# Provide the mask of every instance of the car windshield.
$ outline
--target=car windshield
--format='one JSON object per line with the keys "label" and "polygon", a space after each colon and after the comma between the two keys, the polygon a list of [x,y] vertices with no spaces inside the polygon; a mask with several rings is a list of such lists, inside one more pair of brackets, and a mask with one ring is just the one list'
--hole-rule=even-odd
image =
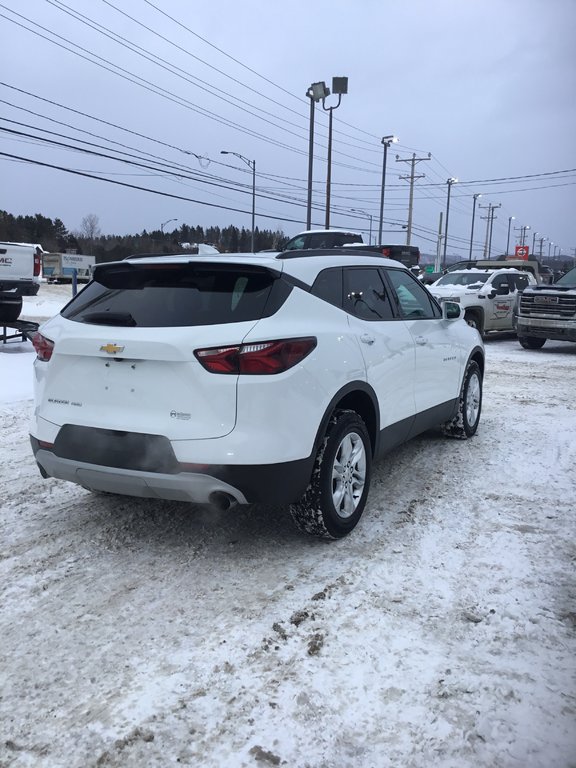
{"label": "car windshield", "polygon": [[477,285],[483,285],[488,280],[489,274],[480,274],[476,272],[464,272],[462,273],[449,273],[445,275],[437,281],[436,285],[440,285],[444,286],[453,285],[464,286],[469,287]]}
{"label": "car windshield", "polygon": [[576,287],[576,266],[556,281],[556,285],[562,285],[568,287]]}

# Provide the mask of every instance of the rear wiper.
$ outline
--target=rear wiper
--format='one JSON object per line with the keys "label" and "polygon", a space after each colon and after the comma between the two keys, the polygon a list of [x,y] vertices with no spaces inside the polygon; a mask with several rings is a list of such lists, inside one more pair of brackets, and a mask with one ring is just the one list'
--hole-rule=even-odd
{"label": "rear wiper", "polygon": [[88,323],[108,325],[129,326],[136,326],[136,322],[130,313],[122,312],[90,312],[81,316],[83,322]]}

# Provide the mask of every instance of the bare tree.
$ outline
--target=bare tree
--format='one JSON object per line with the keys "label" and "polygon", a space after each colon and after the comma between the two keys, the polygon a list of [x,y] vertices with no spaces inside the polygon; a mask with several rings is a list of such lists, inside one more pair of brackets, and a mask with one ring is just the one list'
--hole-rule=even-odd
{"label": "bare tree", "polygon": [[85,238],[88,242],[90,253],[92,253],[94,240],[101,235],[101,231],[99,225],[99,217],[91,212],[82,219],[80,230],[81,236]]}

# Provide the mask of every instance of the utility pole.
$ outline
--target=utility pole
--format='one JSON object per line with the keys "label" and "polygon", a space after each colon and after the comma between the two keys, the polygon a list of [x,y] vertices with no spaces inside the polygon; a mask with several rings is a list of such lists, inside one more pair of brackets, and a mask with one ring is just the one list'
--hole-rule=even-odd
{"label": "utility pole", "polygon": [[494,216],[494,209],[501,207],[501,204],[489,204],[486,206],[479,205],[479,208],[485,208],[489,210],[487,216],[482,216],[480,217],[487,220],[486,235],[483,255],[484,259],[490,259],[491,255],[491,250],[492,228]]}
{"label": "utility pole", "polygon": [[398,155],[396,157],[396,162],[406,162],[411,164],[411,171],[409,176],[398,176],[401,179],[410,181],[409,206],[408,214],[407,235],[406,244],[410,245],[411,240],[412,224],[413,200],[414,181],[425,176],[424,174],[415,175],[415,163],[431,159],[431,153],[428,154],[429,157],[417,158],[414,152],[411,159],[400,159]]}
{"label": "utility pole", "polygon": [[440,211],[439,218],[439,224],[436,256],[434,266],[434,271],[437,273],[441,271],[441,261],[442,247],[443,233],[442,235],[443,227],[443,211]]}
{"label": "utility pole", "polygon": [[539,256],[541,260],[542,258],[543,242],[549,238],[543,237],[538,238],[537,240],[539,243]]}

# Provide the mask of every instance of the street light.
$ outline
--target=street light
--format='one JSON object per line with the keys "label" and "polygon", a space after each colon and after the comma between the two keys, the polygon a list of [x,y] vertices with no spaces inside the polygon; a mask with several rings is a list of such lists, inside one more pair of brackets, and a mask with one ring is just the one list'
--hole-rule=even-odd
{"label": "street light", "polygon": [[[361,213],[369,218],[369,245],[373,244],[372,243],[372,224],[373,216],[365,211],[360,209],[349,209],[353,212]],[[380,236],[379,243],[381,243],[381,234]]]}
{"label": "street light", "polygon": [[325,96],[322,100],[322,105],[324,110],[329,112],[329,123],[328,144],[327,165],[326,196],[326,206],[325,229],[330,229],[330,201],[331,179],[332,132],[333,118],[333,111],[338,108],[341,102],[341,95],[347,94],[348,84],[348,77],[332,77],[332,94],[338,95],[338,103],[331,107],[325,107]]}
{"label": "street light", "polygon": [[475,212],[477,199],[483,196],[480,194],[473,194],[473,207],[472,220],[470,240],[469,255],[469,260],[472,260],[473,240],[475,215]]}
{"label": "street light", "polygon": [[173,218],[161,223],[161,233],[164,234],[164,226],[167,224],[178,220],[177,218]]}
{"label": "street light", "polygon": [[251,160],[236,152],[228,151],[221,151],[221,154],[230,154],[237,157],[247,164],[252,171],[252,208],[251,231],[251,252],[255,253],[255,212],[256,190],[255,182],[256,178],[256,160]]}
{"label": "street light", "polygon": [[535,254],[535,245],[536,237],[539,233],[538,232],[534,232],[533,235],[533,240],[531,253]]}
{"label": "street light", "polygon": [[310,230],[311,226],[312,194],[313,174],[313,157],[314,135],[314,118],[315,104],[328,96],[330,92],[323,80],[312,84],[306,92],[306,96],[310,99],[309,139],[308,176],[307,205],[306,230]]}
{"label": "street light", "polygon": [[387,154],[388,149],[391,143],[397,143],[399,140],[397,136],[392,135],[388,136],[385,136],[380,140],[384,148],[383,155],[381,190],[380,208],[378,244],[382,244],[383,218],[386,174]]}
{"label": "street light", "polygon": [[450,177],[446,182],[448,186],[447,197],[446,215],[445,228],[443,248],[443,266],[445,267],[446,263],[447,243],[448,231],[449,211],[450,201],[451,187],[453,184],[459,182],[457,178]]}
{"label": "street light", "polygon": [[551,246],[555,244],[551,241],[549,241],[548,250],[548,257],[550,260],[551,250]]}
{"label": "street light", "polygon": [[507,237],[506,252],[506,256],[510,255],[509,254],[509,243],[510,239],[511,223],[516,218],[514,216],[510,216],[508,220],[508,232]]}

